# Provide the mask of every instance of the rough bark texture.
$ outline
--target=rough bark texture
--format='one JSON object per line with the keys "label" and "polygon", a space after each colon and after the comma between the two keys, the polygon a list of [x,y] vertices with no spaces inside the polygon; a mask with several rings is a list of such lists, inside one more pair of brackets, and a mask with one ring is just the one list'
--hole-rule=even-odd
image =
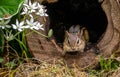
{"label": "rough bark texture", "polygon": [[101,56],[102,55],[106,57],[109,57],[112,53],[112,52],[116,53],[114,52],[119,52],[120,50],[119,51],[120,46],[119,48],[120,40],[120,6],[118,2],[116,1],[118,0],[104,0],[101,6],[102,6],[103,9],[106,14],[108,21],[108,23],[106,31],[102,39],[98,44],[98,46],[101,52]]}

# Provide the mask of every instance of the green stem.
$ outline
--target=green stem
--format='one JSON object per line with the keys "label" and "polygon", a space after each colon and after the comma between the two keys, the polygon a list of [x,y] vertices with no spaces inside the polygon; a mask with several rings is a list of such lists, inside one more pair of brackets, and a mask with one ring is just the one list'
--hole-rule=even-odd
{"label": "green stem", "polygon": [[[25,49],[26,52],[27,50],[27,49],[23,42],[20,41],[20,37],[19,39],[15,38],[15,41],[16,39],[19,43],[22,50],[24,50]],[[23,47],[22,48],[22,46],[23,46]],[[24,49],[23,49],[23,48],[24,48]]]}
{"label": "green stem", "polygon": [[32,30],[35,32],[40,35],[44,37],[49,38],[49,37],[35,30]]}
{"label": "green stem", "polygon": [[26,41],[25,32],[23,30],[22,37],[22,41],[26,47]]}

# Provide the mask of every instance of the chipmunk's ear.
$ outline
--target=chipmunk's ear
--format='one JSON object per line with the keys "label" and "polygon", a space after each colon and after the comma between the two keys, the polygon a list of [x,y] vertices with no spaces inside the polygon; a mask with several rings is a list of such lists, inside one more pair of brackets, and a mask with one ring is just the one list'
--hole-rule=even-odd
{"label": "chipmunk's ear", "polygon": [[84,30],[82,28],[81,30],[77,32],[77,34],[79,37],[83,36],[84,32]]}
{"label": "chipmunk's ear", "polygon": [[69,29],[69,32],[74,33],[74,26],[76,25],[72,25]]}
{"label": "chipmunk's ear", "polygon": [[80,36],[84,36],[84,37],[87,43],[89,40],[89,35],[88,30],[84,27],[83,27],[80,32]]}
{"label": "chipmunk's ear", "polygon": [[74,33],[76,33],[80,31],[80,25],[76,25],[74,29]]}

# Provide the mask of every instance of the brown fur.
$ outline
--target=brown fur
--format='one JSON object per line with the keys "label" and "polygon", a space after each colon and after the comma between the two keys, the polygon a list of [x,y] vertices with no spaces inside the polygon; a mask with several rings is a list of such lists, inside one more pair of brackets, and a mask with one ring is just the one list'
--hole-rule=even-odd
{"label": "brown fur", "polygon": [[79,25],[70,27],[69,32],[67,30],[65,34],[65,39],[63,43],[63,48],[64,52],[62,53],[65,54],[67,52],[71,52],[78,51],[83,52],[86,44],[86,41],[83,34],[83,30],[80,31],[80,27],[77,26]]}

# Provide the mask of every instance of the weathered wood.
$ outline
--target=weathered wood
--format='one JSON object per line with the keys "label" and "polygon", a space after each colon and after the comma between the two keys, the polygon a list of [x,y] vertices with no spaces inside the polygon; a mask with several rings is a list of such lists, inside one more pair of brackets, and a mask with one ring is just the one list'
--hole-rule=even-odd
{"label": "weathered wood", "polygon": [[99,43],[98,42],[98,46],[101,52],[101,55],[108,57],[113,53],[117,51],[115,50],[119,50],[116,48],[120,48],[117,46],[119,46],[120,38],[120,31],[119,33],[120,29],[120,7],[119,9],[120,5],[119,6],[117,0],[104,0],[101,6],[102,6],[103,9],[107,17],[108,23],[106,31],[103,37]]}

